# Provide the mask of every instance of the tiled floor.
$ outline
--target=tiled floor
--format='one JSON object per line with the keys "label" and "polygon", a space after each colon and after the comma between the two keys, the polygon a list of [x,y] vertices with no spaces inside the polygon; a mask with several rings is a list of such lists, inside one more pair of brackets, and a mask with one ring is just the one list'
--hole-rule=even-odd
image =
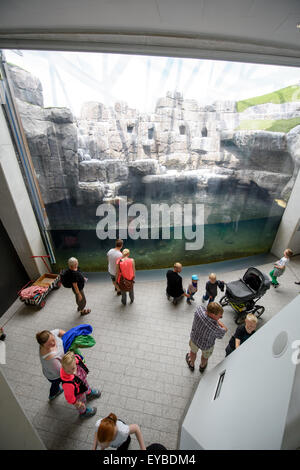
{"label": "tiled floor", "polygon": [[[146,445],[158,441],[171,451],[178,447],[178,433],[184,412],[201,377],[197,367],[194,373],[190,372],[185,362],[195,305],[190,306],[184,301],[175,307],[165,298],[165,280],[146,280],[140,281],[138,272],[135,287],[135,302],[124,307],[114,292],[110,280],[99,280],[93,275],[87,283],[85,291],[92,314],[80,319],[76,310],[72,290],[62,288],[49,294],[45,308],[39,311],[17,301],[1,319],[1,325],[5,325],[7,353],[7,364],[3,367],[5,375],[31,421],[48,449],[92,449],[94,426],[97,419],[113,412],[126,423],[138,423],[141,427]],[[96,416],[84,421],[80,420],[72,406],[67,404],[62,394],[53,403],[48,402],[49,384],[42,374],[35,337],[36,332],[46,329],[60,328],[65,330],[82,323],[91,323],[96,346],[83,352],[90,370],[89,383],[102,389],[102,397],[93,403],[98,408]],[[281,287],[269,290],[259,303],[267,309],[259,322],[260,327],[296,296],[300,289],[293,282],[300,279],[300,256],[294,257],[281,280]],[[214,353],[209,362],[209,369],[224,359],[224,350],[235,327],[233,311],[226,306],[223,321],[229,329],[223,340],[216,342]],[[239,269],[230,271],[219,265],[218,278],[227,282],[238,279],[245,273],[239,261]],[[200,288],[194,303],[200,302],[201,294],[211,268],[207,264],[207,276],[202,265],[199,284]],[[257,267],[267,273],[273,268],[270,262]],[[138,442],[133,437],[131,449],[138,449]],[[185,287],[188,281],[183,268],[182,274]]]}

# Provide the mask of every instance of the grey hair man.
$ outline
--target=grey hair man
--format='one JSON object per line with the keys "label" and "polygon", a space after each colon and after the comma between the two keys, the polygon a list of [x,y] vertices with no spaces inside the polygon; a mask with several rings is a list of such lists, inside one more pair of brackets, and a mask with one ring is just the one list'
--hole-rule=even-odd
{"label": "grey hair man", "polygon": [[68,265],[69,269],[67,274],[69,279],[72,286],[72,289],[75,295],[76,303],[78,308],[77,309],[82,316],[90,313],[91,311],[90,309],[86,309],[86,299],[84,291],[84,286],[87,279],[83,275],[80,270],[78,266],[78,260],[72,256],[68,261]]}

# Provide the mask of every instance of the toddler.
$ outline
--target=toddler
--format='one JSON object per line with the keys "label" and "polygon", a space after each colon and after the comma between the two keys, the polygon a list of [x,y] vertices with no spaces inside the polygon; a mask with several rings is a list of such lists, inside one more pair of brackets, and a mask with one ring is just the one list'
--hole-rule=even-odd
{"label": "toddler", "polygon": [[292,250],[288,249],[287,248],[284,252],[284,256],[278,261],[275,263],[274,268],[269,274],[272,280],[271,282],[274,287],[275,288],[279,286],[279,284],[276,278],[280,276],[284,273],[286,264],[288,263],[293,254]]}
{"label": "toddler", "polygon": [[195,293],[198,291],[198,276],[196,275],[192,275],[192,281],[189,285],[187,290],[187,294],[190,296],[187,299],[187,303],[191,305],[191,300],[194,301],[195,299],[193,298]]}
{"label": "toddler", "polygon": [[203,303],[208,300],[209,302],[207,303],[214,302],[214,300],[217,295],[217,288],[219,287],[222,292],[224,291],[224,282],[222,281],[217,280],[216,275],[215,273],[211,273],[209,276],[209,280],[206,284],[206,292],[204,296],[202,297],[202,301]]}

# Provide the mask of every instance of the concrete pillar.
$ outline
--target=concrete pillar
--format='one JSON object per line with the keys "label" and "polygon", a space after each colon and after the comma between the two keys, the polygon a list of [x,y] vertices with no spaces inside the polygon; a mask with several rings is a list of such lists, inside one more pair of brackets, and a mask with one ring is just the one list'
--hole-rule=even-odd
{"label": "concrete pillar", "polygon": [[286,208],[284,213],[275,239],[271,251],[276,257],[281,258],[285,249],[289,248],[293,250],[294,254],[300,254],[300,181],[300,173],[299,171],[292,191]]}
{"label": "concrete pillar", "polygon": [[44,245],[36,219],[23,178],[19,165],[2,107],[0,107],[0,212],[0,216],[3,224],[26,271],[31,279],[36,279],[47,271],[41,259],[31,259],[30,256],[47,254]]}

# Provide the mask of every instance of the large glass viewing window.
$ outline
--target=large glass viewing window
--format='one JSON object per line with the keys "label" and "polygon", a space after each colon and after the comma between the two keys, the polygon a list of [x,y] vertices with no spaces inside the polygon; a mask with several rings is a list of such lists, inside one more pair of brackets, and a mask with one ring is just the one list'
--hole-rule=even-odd
{"label": "large glass viewing window", "polygon": [[300,130],[300,72],[297,68],[203,60],[93,53],[18,51],[7,51],[5,55],[19,114],[21,118],[36,175],[49,220],[49,232],[53,246],[57,270],[65,266],[69,256],[78,257],[81,268],[87,271],[107,270],[106,254],[120,235],[135,261],[137,269],[167,268],[178,260],[184,265],[195,265],[269,252],[298,172],[294,141]]}

